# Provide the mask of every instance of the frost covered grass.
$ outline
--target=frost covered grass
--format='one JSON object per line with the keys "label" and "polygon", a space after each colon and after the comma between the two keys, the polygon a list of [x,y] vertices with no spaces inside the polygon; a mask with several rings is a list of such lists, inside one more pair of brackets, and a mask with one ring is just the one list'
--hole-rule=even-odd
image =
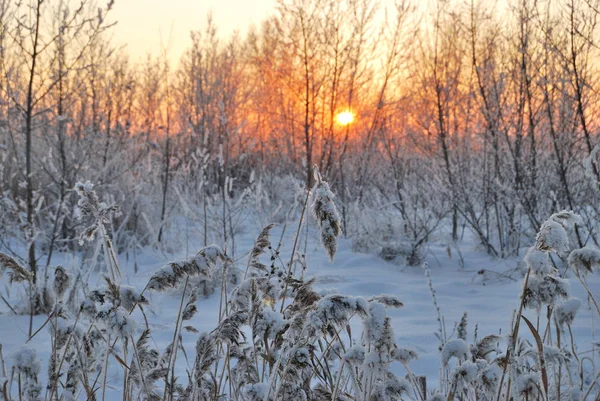
{"label": "frost covered grass", "polygon": [[[593,364],[594,356],[577,346],[573,332],[582,305],[597,302],[586,284],[586,274],[598,274],[599,251],[594,247],[578,248],[573,238],[578,217],[568,211],[555,214],[541,227],[536,243],[524,257],[526,267],[521,294],[514,294],[515,312],[508,334],[479,334],[477,326],[471,328],[466,312],[450,333],[445,324],[444,305],[437,300],[436,284],[427,266],[425,272],[437,314],[439,347],[439,376],[422,376],[416,366],[420,352],[400,342],[391,319],[405,303],[394,294],[356,296],[320,289],[296,246],[306,220],[300,219],[291,255],[282,255],[282,244],[273,245],[271,234],[274,225],[266,225],[251,246],[245,272],[241,272],[227,251],[215,245],[204,247],[190,257],[169,263],[157,270],[138,289],[123,282],[117,256],[110,252],[110,238],[102,233],[102,226],[117,209],[96,203],[93,186],[79,186],[88,225],[103,235],[85,237],[104,258],[107,273],[101,286],[86,291],[65,267],[56,266],[50,287],[52,306],[43,325],[24,342],[35,340],[44,326],[50,334],[49,364],[43,367],[35,349],[26,344],[1,363],[0,396],[7,400],[117,399],[130,400],[235,400],[243,401],[296,400],[416,400],[592,400],[600,394],[599,371]],[[311,199],[307,196],[305,206],[317,220],[320,238],[328,258],[335,258],[340,229],[334,198],[325,181],[319,176]],[[172,316],[171,338],[165,347],[157,347],[147,313],[156,294],[165,293],[177,298],[176,313]],[[219,308],[211,328],[199,330],[193,322],[204,297],[215,290]],[[558,273],[564,265],[588,292],[589,301],[572,297],[567,276]],[[27,282],[28,272],[13,259],[3,256],[2,265],[15,281]],[[195,336],[194,354],[183,345],[187,335]],[[76,302],[70,301],[73,290],[84,296]]]}

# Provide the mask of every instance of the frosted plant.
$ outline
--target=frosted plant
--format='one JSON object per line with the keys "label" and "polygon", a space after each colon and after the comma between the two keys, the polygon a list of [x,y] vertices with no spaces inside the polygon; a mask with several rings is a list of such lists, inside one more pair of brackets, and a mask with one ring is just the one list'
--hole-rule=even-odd
{"label": "frosted plant", "polygon": [[[93,302],[101,304],[109,303],[114,306],[121,307],[127,311],[131,311],[136,306],[148,304],[148,300],[138,291],[133,287],[113,282],[109,277],[105,276],[104,278],[107,285],[105,286],[101,286],[92,290],[88,293],[87,300]],[[86,310],[92,311],[96,310],[94,306],[84,300],[84,305],[81,306]]]}
{"label": "frosted plant", "polygon": [[351,365],[355,366],[362,365],[365,360],[365,356],[366,352],[364,347],[360,345],[355,345],[348,350],[344,355],[344,360],[348,362]]}
{"label": "frosted plant", "polygon": [[382,304],[389,308],[400,308],[404,306],[402,302],[396,297],[392,295],[384,294],[379,294],[381,295],[374,296],[368,299],[369,302],[374,301]]}
{"label": "frosted plant", "polygon": [[568,326],[572,324],[581,306],[581,301],[577,298],[570,298],[559,305],[558,304],[554,310],[554,318],[557,325],[559,327],[562,329],[566,325]]}
{"label": "frosted plant", "polygon": [[260,270],[264,270],[264,265],[262,266],[255,265],[254,263],[258,263],[258,257],[265,253],[266,249],[271,248],[271,242],[269,237],[271,229],[276,225],[272,224],[269,224],[262,229],[259,235],[256,239],[253,247],[250,253],[250,263],[256,268]]}
{"label": "frosted plant", "polygon": [[464,312],[460,322],[457,327],[457,337],[462,340],[466,341],[467,339],[467,312]]}
{"label": "frosted plant", "polygon": [[554,220],[547,220],[541,227],[536,239],[536,249],[544,251],[552,251],[560,253],[563,253],[569,250],[569,242],[567,234],[563,226]]}
{"label": "frosted plant", "polygon": [[565,211],[567,210],[554,214],[542,224],[536,238],[536,249],[543,251],[549,251],[556,252],[560,254],[570,250],[568,231],[572,230],[576,224],[581,222],[581,217],[571,211]]}
{"label": "frosted plant", "polygon": [[210,245],[202,249],[195,255],[184,261],[172,262],[155,272],[145,288],[157,291],[165,291],[176,286],[187,277],[201,277],[210,278],[217,270],[217,260],[226,261],[228,258],[220,248],[215,245]]}
{"label": "frosted plant", "polygon": [[311,209],[319,227],[321,242],[331,262],[337,251],[337,238],[341,232],[341,221],[337,209],[333,200],[334,195],[331,191],[328,183],[323,180],[316,166],[314,166],[314,174],[316,182],[312,190],[312,202]]}
{"label": "frosted plant", "polygon": [[478,374],[478,366],[474,363],[470,361],[466,361],[459,365],[452,371],[451,376],[455,386],[455,392],[466,393],[468,390],[474,383],[477,378]]}
{"label": "frosted plant", "polygon": [[600,250],[596,248],[589,245],[583,248],[574,250],[569,254],[568,259],[569,267],[579,274],[585,275],[588,273],[592,273],[594,269],[598,270],[600,267]]}
{"label": "frosted plant", "polygon": [[257,313],[253,327],[253,335],[263,338],[273,338],[286,328],[288,324],[281,314],[268,308],[263,308]]}
{"label": "frosted plant", "polygon": [[524,290],[524,306],[530,308],[534,308],[539,310],[542,306],[546,305],[553,306],[562,298],[563,300],[569,296],[569,281],[558,277],[559,276],[531,274],[528,279],[526,288]]}
{"label": "frosted plant", "polygon": [[535,373],[529,373],[518,376],[516,379],[517,388],[520,396],[524,399],[537,399],[539,395],[539,389],[541,389],[539,381],[539,375]]}
{"label": "frosted plant", "polygon": [[111,217],[119,211],[118,205],[108,205],[104,202],[100,202],[91,182],[87,181],[84,183],[79,182],[75,185],[75,189],[79,196],[77,207],[77,211],[78,217],[82,220],[87,220],[88,226],[80,233],[79,240],[80,245],[93,241],[98,233],[100,234],[100,241],[97,246],[103,246],[105,257],[105,261],[112,279],[115,280],[122,275],[121,273],[113,245],[111,240],[108,234],[106,226],[110,224]]}
{"label": "frosted plant", "polygon": [[129,313],[122,308],[116,306],[109,303],[106,303],[99,307],[95,319],[111,333],[121,339],[126,341],[134,334],[136,325],[135,321],[129,314]]}
{"label": "frosted plant", "polygon": [[442,350],[441,357],[441,361],[443,366],[447,366],[451,358],[455,357],[460,361],[464,361],[468,359],[470,355],[469,348],[467,344],[464,340],[460,339],[454,339],[447,341]]}
{"label": "frosted plant", "polygon": [[478,375],[476,383],[476,392],[480,395],[479,399],[485,399],[490,400],[494,399],[496,390],[497,390],[499,381],[500,381],[501,371],[500,367],[495,363],[492,364],[480,359],[476,361],[478,369]]}
{"label": "frosted plant", "polygon": [[536,246],[529,249],[524,259],[530,273],[525,280],[522,299],[524,307],[540,309],[545,305],[552,307],[562,298],[567,298],[569,294],[569,281],[560,277],[557,270],[552,264],[551,253],[564,254],[570,251],[570,247],[567,230],[571,230],[580,221],[580,217],[567,210],[553,215],[543,223],[536,238]]}
{"label": "frosted plant", "polygon": [[55,269],[54,276],[53,288],[55,296],[58,302],[62,300],[67,289],[71,283],[72,279],[71,275],[61,266],[57,266]]}
{"label": "frosted plant", "polygon": [[93,185],[89,180],[84,183],[78,182],[75,186],[76,191],[80,197],[77,204],[78,208],[79,218],[88,220],[90,225],[84,229],[80,235],[80,245],[87,241],[92,241],[98,232],[105,234],[106,226],[110,224],[111,215],[119,210],[118,206],[114,205],[108,205],[104,202],[100,202]]}
{"label": "frosted plant", "polygon": [[537,274],[547,274],[556,273],[556,268],[552,264],[548,252],[538,250],[536,247],[530,247],[527,252],[525,256],[524,260],[526,264],[532,271]]}
{"label": "frosted plant", "polygon": [[357,314],[366,316],[368,308],[367,301],[362,298],[344,296],[335,294],[323,298],[317,302],[315,310],[309,313],[307,317],[309,323],[309,327],[317,331],[326,330],[329,324],[333,324],[339,327],[345,325],[349,320],[352,315]]}
{"label": "frosted plant", "polygon": [[0,253],[0,273],[4,273],[8,269],[9,283],[18,282],[29,282],[32,280],[33,276],[29,271],[22,266],[13,258],[3,253]]}
{"label": "frosted plant", "polygon": [[391,354],[394,359],[400,362],[404,365],[407,365],[414,360],[418,359],[418,355],[416,351],[406,348],[394,348]]}
{"label": "frosted plant", "polygon": [[470,350],[472,355],[475,360],[489,360],[493,355],[493,353],[500,353],[499,347],[499,343],[502,339],[502,337],[498,335],[488,335],[478,341],[476,345],[472,345]]}
{"label": "frosted plant", "polygon": [[14,353],[12,358],[13,368],[22,382],[21,387],[21,395],[23,395],[25,401],[35,401],[40,400],[41,388],[39,381],[39,376],[41,368],[41,363],[37,356],[36,351],[30,348],[22,347]]}
{"label": "frosted plant", "polygon": [[148,342],[150,335],[150,330],[146,329],[140,336],[134,345],[135,351],[130,364],[130,369],[129,376],[132,382],[140,388],[140,393],[144,395],[150,400],[157,400],[161,399],[156,382],[166,378],[167,374],[167,369],[164,365],[160,364],[159,355],[158,351],[150,348]]}
{"label": "frosted plant", "polygon": [[265,399],[270,400],[270,398],[267,398],[268,390],[268,385],[263,383],[253,383],[244,386],[242,390],[242,397],[243,401],[264,401]]}

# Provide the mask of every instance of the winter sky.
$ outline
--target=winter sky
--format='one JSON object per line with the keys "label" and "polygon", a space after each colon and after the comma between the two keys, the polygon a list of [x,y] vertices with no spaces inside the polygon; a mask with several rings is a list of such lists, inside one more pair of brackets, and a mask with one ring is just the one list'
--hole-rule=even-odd
{"label": "winter sky", "polygon": [[[237,29],[243,36],[251,25],[258,25],[268,16],[276,13],[277,0],[120,0],[115,2],[110,18],[114,21],[119,21],[113,30],[115,44],[125,45],[127,52],[133,61],[139,61],[148,55],[159,56],[164,49],[168,49],[167,57],[175,63],[191,43],[190,36],[190,30],[202,30],[206,27],[207,15],[211,12],[220,37],[227,37]],[[395,0],[379,0],[380,10],[384,8],[394,9]],[[416,0],[411,3],[421,8],[431,1],[422,1]]]}
{"label": "winter sky", "polygon": [[118,21],[117,26],[113,28],[115,43],[126,45],[127,51],[135,62],[149,54],[156,56],[161,55],[161,49],[168,48],[168,55],[170,60],[177,60],[190,43],[190,30],[201,30],[206,26],[207,14],[212,11],[213,18],[222,36],[227,36],[236,30],[245,33],[251,24],[258,24],[269,15],[275,11],[276,0],[124,0],[116,2],[111,13],[112,20]]}

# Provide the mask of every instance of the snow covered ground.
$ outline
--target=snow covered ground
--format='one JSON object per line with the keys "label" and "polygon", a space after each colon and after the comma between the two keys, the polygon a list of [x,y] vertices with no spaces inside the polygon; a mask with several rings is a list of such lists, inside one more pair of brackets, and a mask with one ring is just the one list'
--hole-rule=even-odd
{"label": "snow covered ground", "polygon": [[[334,263],[330,263],[319,243],[315,232],[311,228],[306,248],[308,266],[307,277],[318,276],[317,289],[333,289],[342,294],[368,297],[384,293],[396,296],[405,304],[403,308],[389,310],[399,346],[415,349],[420,358],[412,364],[415,374],[436,378],[439,373],[439,341],[435,335],[438,328],[437,315],[433,304],[428,282],[422,268],[398,266],[384,261],[375,256],[352,252],[350,241],[341,239]],[[430,245],[427,255],[431,276],[448,335],[452,333],[463,312],[468,312],[468,332],[471,341],[476,324],[479,338],[489,334],[505,334],[509,329],[513,312],[518,306],[522,279],[501,278],[505,272],[516,267],[520,259],[493,259],[480,251],[476,251],[470,241],[458,243],[464,262],[464,267],[460,266],[456,249],[449,253],[446,246],[439,243]],[[179,309],[180,297],[173,293],[145,293],[151,304],[146,310],[152,331],[152,341],[161,352],[172,339],[174,323]],[[166,262],[186,258],[186,247],[182,245],[182,251],[172,255],[166,255],[149,247],[137,256],[138,272],[134,274],[133,261],[121,257],[121,267],[124,272],[124,282],[141,290],[154,272]],[[600,324],[587,304],[585,294],[578,282],[574,278],[571,282],[571,295],[583,299],[584,305],[577,317],[574,332],[580,352],[584,352],[598,364],[598,346],[592,352],[593,344],[600,340]],[[6,360],[27,340],[29,316],[12,316],[5,304],[0,304],[0,340]],[[189,323],[201,332],[211,330],[216,326],[220,296],[216,293],[198,302],[199,311]],[[48,329],[43,329],[28,345],[36,349],[43,362],[42,374],[45,378],[50,347]],[[250,250],[260,228],[248,228],[236,238],[238,255]],[[120,398],[121,372],[117,365],[108,382],[116,400]],[[198,334],[183,332],[183,346],[191,354]],[[600,276],[596,274],[589,277],[589,285],[594,294],[600,295]],[[58,255],[52,264],[61,263],[67,267],[78,261],[69,255]],[[21,292],[16,284],[8,290],[10,302],[16,302]],[[179,358],[177,370],[185,379],[185,370],[188,366],[184,358]],[[100,275],[95,274],[89,282],[90,288],[102,284]],[[44,323],[46,316],[36,316],[33,323],[34,331]],[[284,240],[282,255],[287,255],[292,245],[292,240]],[[274,228],[271,239],[276,243],[281,229]],[[239,268],[245,269],[245,258],[239,258]],[[2,287],[9,286],[5,276],[0,282]],[[187,249],[191,254],[196,247],[189,243]],[[488,270],[485,277],[477,272],[482,269]],[[429,382],[430,389],[438,384]],[[289,237],[295,230],[288,229]],[[4,295],[8,289],[2,288]]]}

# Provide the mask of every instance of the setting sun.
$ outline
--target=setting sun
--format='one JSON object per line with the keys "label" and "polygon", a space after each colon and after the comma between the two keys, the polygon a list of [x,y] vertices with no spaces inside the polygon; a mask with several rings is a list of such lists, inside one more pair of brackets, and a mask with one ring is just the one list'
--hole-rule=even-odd
{"label": "setting sun", "polygon": [[351,124],[354,120],[354,114],[350,111],[347,110],[338,114],[337,114],[336,118],[338,123],[342,125],[346,125]]}

